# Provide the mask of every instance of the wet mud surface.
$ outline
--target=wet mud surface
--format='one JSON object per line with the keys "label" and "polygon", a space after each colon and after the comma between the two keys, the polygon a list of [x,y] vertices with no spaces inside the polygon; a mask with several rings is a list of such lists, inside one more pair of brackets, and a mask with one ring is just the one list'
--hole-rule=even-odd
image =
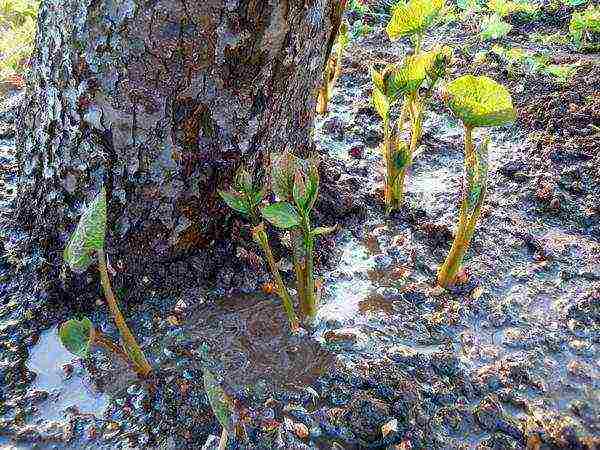
{"label": "wet mud surface", "polygon": [[[370,103],[369,64],[397,60],[408,48],[402,43],[390,45],[381,26],[386,17],[372,16],[374,31],[353,41],[327,116],[316,122],[315,139],[322,158],[322,193],[317,208],[319,225],[340,224],[340,232],[320,242],[318,259],[323,288],[317,326],[312,335],[290,335],[277,298],[255,293],[268,278],[263,264],[253,265],[252,248],[240,245],[238,269],[225,266],[212,285],[200,285],[173,297],[157,291],[142,304],[125,303],[126,315],[157,372],[151,380],[140,381],[120,362],[97,350],[87,361],[73,359],[59,347],[55,329],[65,309],[52,310],[52,299],[23,304],[9,294],[10,277],[20,259],[4,250],[0,264],[0,448],[197,449],[220,430],[202,387],[202,370],[210,368],[234,397],[245,421],[247,440],[229,444],[229,448],[350,449],[595,449],[600,445],[600,96],[600,61],[597,54],[574,53],[567,43],[540,43],[530,38],[533,32],[563,32],[571,10],[543,15],[532,23],[517,24],[502,44],[547,52],[554,63],[579,63],[577,74],[564,84],[545,76],[512,70],[491,51],[476,65],[472,60],[493,45],[480,42],[470,21],[445,25],[425,46],[441,41],[457,46],[455,75],[466,73],[487,74],[508,86],[519,111],[517,124],[490,132],[492,142],[489,193],[466,263],[468,282],[448,292],[435,287],[435,275],[451,243],[458,212],[463,166],[462,129],[436,96],[426,117],[424,138],[408,180],[406,207],[391,217],[384,217],[381,191],[383,168],[378,146],[382,138],[379,120]],[[1,213],[4,222],[15,190],[14,155],[10,114],[4,114],[0,125]],[[86,314],[109,335],[117,335],[99,300]]]}

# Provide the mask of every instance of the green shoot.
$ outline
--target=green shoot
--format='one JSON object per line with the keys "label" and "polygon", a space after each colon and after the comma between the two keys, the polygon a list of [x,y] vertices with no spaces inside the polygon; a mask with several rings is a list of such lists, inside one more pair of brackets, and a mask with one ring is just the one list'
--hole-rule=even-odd
{"label": "green shoot", "polygon": [[235,431],[235,428],[232,416],[232,402],[217,381],[211,372],[204,368],[203,375],[204,388],[210,403],[212,410],[222,427],[222,432],[219,444],[219,450],[223,450],[226,449],[229,435]]}
{"label": "green shoot", "polygon": [[317,310],[317,297],[314,273],[314,259],[315,237],[332,232],[334,228],[313,228],[311,222],[311,214],[318,195],[319,181],[317,162],[314,158],[304,162],[287,152],[273,158],[271,181],[273,191],[280,200],[261,209],[262,216],[270,223],[280,229],[290,231],[293,249],[292,254],[297,284],[297,288],[302,318],[309,323],[315,318]]}
{"label": "green shoot", "polygon": [[[422,125],[425,108],[434,91],[437,82],[444,77],[452,57],[452,49],[448,47],[438,47],[426,52],[421,50],[425,31],[435,24],[445,5],[444,0],[410,0],[407,4],[399,3],[392,9],[392,16],[386,28],[388,35],[392,41],[405,37],[411,38],[414,45],[414,54],[406,57],[401,65],[389,65],[379,72],[372,68],[371,73],[373,84],[372,101],[377,112],[383,121],[384,140],[382,150],[386,168],[384,183],[384,195],[387,214],[399,209],[403,202],[405,178],[413,160],[413,156],[422,136]],[[401,100],[400,116],[396,124],[392,123],[391,114],[394,107]],[[402,136],[407,122],[410,127],[410,138],[405,142]]]}
{"label": "green shoot", "polygon": [[141,377],[147,377],[152,370],[136,340],[126,323],[124,318],[118,306],[118,302],[111,287],[104,248],[105,242],[107,217],[106,210],[106,193],[103,188],[83,214],[64,252],[64,259],[67,265],[75,272],[84,272],[92,265],[94,256],[96,256],[102,286],[109,310],[121,335],[123,343],[122,348],[94,328],[89,320],[85,318],[81,321],[71,320],[62,325],[59,334],[63,345],[74,354],[80,356],[86,356],[91,345],[95,344],[127,358]]}
{"label": "green shoot", "polygon": [[462,121],[465,128],[465,177],[458,229],[450,251],[439,271],[437,281],[440,286],[447,287],[456,283],[457,277],[461,270],[463,259],[472,239],[487,191],[488,161],[489,138],[487,138],[476,148],[473,142],[473,129],[480,127],[502,126],[516,120],[516,112],[513,106],[510,94],[504,87],[488,77],[482,76],[478,77],[467,75],[459,78],[448,84],[445,94],[446,102],[455,115]]}
{"label": "green shoot", "polygon": [[344,20],[340,25],[337,37],[336,42],[328,59],[323,75],[323,81],[318,93],[317,108],[317,113],[323,115],[327,113],[329,101],[332,95],[334,88],[341,73],[343,56],[350,39],[347,24]]}
{"label": "green shoot", "polygon": [[221,197],[229,207],[241,214],[248,217],[255,225],[252,231],[253,238],[263,251],[276,284],[277,292],[281,300],[289,321],[291,329],[295,332],[299,327],[299,322],[294,310],[292,299],[280,273],[279,269],[273,255],[272,251],[264,225],[260,220],[260,215],[259,208],[267,192],[265,189],[255,185],[250,175],[242,165],[235,176],[234,185],[235,190],[228,191],[218,191]]}

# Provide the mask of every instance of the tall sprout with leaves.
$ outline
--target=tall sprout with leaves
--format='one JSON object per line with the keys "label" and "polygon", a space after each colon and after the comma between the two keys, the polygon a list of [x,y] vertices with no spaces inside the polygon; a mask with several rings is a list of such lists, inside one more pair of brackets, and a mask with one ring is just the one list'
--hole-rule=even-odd
{"label": "tall sprout with leaves", "polygon": [[[392,41],[408,36],[414,44],[414,53],[406,57],[402,63],[389,65],[380,72],[372,68],[371,75],[374,87],[372,98],[374,106],[383,121],[384,140],[382,150],[386,166],[386,171],[384,191],[386,210],[389,213],[399,208],[403,203],[404,189],[406,174],[412,163],[415,151],[421,139],[424,110],[434,91],[436,85],[445,75],[452,58],[452,48],[445,46],[439,46],[427,51],[422,50],[423,39],[426,31],[435,24],[445,5],[444,0],[411,0],[407,3],[399,3],[392,9],[392,16],[386,30]],[[402,104],[399,120],[394,125],[391,118],[393,108],[400,100]],[[410,137],[407,142],[402,138],[407,122],[410,126]]]}
{"label": "tall sprout with leaves", "polygon": [[570,36],[577,49],[589,51],[596,51],[600,50],[600,6],[594,6],[590,5],[584,10],[580,12],[574,12],[570,20],[569,29]]}
{"label": "tall sprout with leaves", "polygon": [[277,292],[281,300],[292,330],[297,330],[299,327],[299,321],[294,310],[293,302],[288,290],[284,282],[273,254],[265,227],[261,220],[259,208],[267,192],[266,189],[256,185],[248,171],[242,166],[238,171],[235,177],[233,189],[229,191],[219,191],[219,194],[227,205],[242,215],[248,217],[255,225],[252,230],[252,236],[255,241],[262,249],[276,284]]}
{"label": "tall sprout with leaves", "polygon": [[104,187],[86,209],[81,218],[64,251],[64,260],[71,270],[80,273],[86,271],[94,262],[93,258],[96,257],[101,283],[109,310],[121,335],[122,346],[114,342],[94,327],[89,319],[85,318],[81,320],[71,319],[60,326],[59,334],[62,344],[72,353],[81,357],[86,357],[92,345],[97,345],[121,356],[130,361],[139,375],[146,377],[152,372],[151,367],[129,328],[119,308],[117,300],[111,286],[108,270],[107,260],[104,248],[105,244],[107,213],[106,193]]}
{"label": "tall sprout with leaves", "polygon": [[279,201],[262,208],[261,213],[266,220],[279,229],[288,231],[291,237],[293,263],[296,276],[298,294],[301,314],[304,320],[310,323],[315,318],[317,310],[317,296],[314,271],[314,260],[315,238],[332,232],[334,228],[328,227],[313,227],[311,223],[311,214],[318,195],[319,186],[318,163],[316,159],[302,160],[287,152],[273,158],[271,170],[271,186]]}
{"label": "tall sprout with leaves", "polygon": [[448,84],[444,96],[447,104],[452,111],[463,123],[465,130],[465,176],[458,228],[452,247],[438,273],[438,285],[446,287],[454,284],[461,269],[463,259],[471,241],[485,198],[487,190],[489,138],[485,138],[476,148],[473,142],[473,129],[481,127],[501,126],[512,122],[517,118],[510,94],[504,87],[488,77],[466,75],[456,79]]}
{"label": "tall sprout with leaves", "polygon": [[323,115],[327,113],[330,99],[334,88],[341,73],[343,56],[350,39],[348,29],[348,24],[343,20],[340,24],[338,34],[326,64],[321,85],[318,92],[317,107],[317,113]]}

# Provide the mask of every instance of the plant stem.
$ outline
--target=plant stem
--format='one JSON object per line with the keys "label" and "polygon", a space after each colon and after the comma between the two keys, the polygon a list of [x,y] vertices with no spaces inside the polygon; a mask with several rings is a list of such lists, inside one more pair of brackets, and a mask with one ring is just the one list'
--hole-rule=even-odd
{"label": "plant stem", "polygon": [[106,258],[104,250],[97,250],[98,260],[98,265],[103,289],[108,306],[116,325],[120,332],[123,341],[124,347],[130,359],[134,364],[138,373],[143,377],[149,376],[152,371],[151,367],[129,328],[126,323],[124,318],[118,306],[118,303],[111,286],[107,269]]}
{"label": "plant stem", "polygon": [[227,448],[228,438],[229,435],[227,430],[224,428],[223,427],[219,443],[218,449],[220,450],[224,450]]}
{"label": "plant stem", "polygon": [[325,115],[328,110],[329,94],[327,85],[324,85],[319,88],[318,94],[317,105],[317,114],[321,115]]}
{"label": "plant stem", "polygon": [[292,300],[278,268],[271,249],[266,231],[260,226],[254,228],[253,232],[256,240],[264,251],[268,264],[277,286],[277,291],[282,303],[290,324],[290,328],[295,332],[299,329],[299,321],[295,313]]}
{"label": "plant stem", "polygon": [[316,305],[314,270],[314,239],[310,224],[310,220],[307,214],[302,214],[301,225],[304,236],[304,240],[306,252],[306,290],[304,302],[301,306],[302,314],[311,322],[315,318],[317,310]]}
{"label": "plant stem", "polygon": [[116,354],[124,358],[129,364],[131,361],[129,357],[122,347],[115,343],[107,336],[101,332],[94,328],[93,333],[93,337],[92,341],[95,346],[102,347],[110,353]]}
{"label": "plant stem", "polygon": [[[447,287],[455,283],[456,276],[460,270],[464,256],[469,246],[474,233],[475,227],[480,214],[487,188],[484,183],[482,190],[472,211],[469,214],[469,192],[471,187],[466,181],[460,210],[459,226],[451,248],[444,263],[441,267],[438,273],[438,284],[443,287]],[[475,153],[472,137],[473,127],[465,125],[465,165],[472,170],[480,170],[478,166],[478,160],[479,156]]]}

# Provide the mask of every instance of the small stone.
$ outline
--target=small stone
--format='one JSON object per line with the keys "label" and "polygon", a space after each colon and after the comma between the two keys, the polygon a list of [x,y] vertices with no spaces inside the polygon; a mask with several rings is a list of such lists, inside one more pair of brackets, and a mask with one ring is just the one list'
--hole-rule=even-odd
{"label": "small stone", "polygon": [[357,159],[362,159],[364,155],[364,151],[363,147],[357,145],[352,147],[349,151],[349,155],[354,158]]}
{"label": "small stone", "polygon": [[352,344],[356,343],[358,339],[357,335],[353,330],[349,329],[340,329],[334,330],[327,331],[324,335],[325,340],[329,343]]}

